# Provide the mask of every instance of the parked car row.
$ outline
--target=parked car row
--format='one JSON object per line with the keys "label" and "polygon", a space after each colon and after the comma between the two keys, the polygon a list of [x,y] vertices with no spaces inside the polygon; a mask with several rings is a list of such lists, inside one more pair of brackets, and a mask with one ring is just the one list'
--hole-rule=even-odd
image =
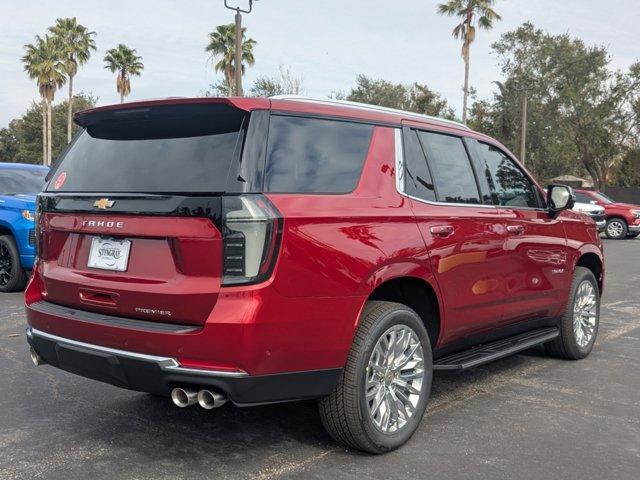
{"label": "parked car row", "polygon": [[605,232],[608,237],[614,239],[636,238],[640,233],[640,205],[636,205],[618,202],[615,201],[603,193],[590,190],[576,189],[574,192],[576,197],[576,201],[595,205],[603,207],[605,213],[606,225]]}

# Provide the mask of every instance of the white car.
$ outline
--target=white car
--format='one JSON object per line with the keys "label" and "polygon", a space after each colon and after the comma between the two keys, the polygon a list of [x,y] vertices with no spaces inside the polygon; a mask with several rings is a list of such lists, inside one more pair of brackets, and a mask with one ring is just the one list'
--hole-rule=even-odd
{"label": "white car", "polygon": [[596,223],[599,232],[604,231],[606,227],[605,210],[603,206],[587,203],[575,202],[572,210],[585,214],[593,218]]}

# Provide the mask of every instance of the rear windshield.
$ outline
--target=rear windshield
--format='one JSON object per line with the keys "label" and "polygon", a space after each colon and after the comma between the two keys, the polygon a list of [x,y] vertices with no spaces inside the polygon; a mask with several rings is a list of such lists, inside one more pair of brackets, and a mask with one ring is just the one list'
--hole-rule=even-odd
{"label": "rear windshield", "polygon": [[247,113],[225,104],[159,106],[132,110],[120,110],[90,114],[88,118],[80,117],[79,121],[85,128],[60,160],[52,181],[48,187],[48,191],[96,193],[101,192],[144,193],[207,193],[224,192],[230,167],[241,147],[243,127]]}

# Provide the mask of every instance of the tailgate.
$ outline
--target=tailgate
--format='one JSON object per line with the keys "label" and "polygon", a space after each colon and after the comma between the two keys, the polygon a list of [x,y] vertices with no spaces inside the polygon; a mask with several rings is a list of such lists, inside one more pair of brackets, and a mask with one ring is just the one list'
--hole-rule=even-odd
{"label": "tailgate", "polygon": [[[209,218],[198,217],[53,213],[44,213],[41,222],[41,272],[44,290],[44,299],[55,304],[119,316],[174,323],[200,325],[204,323],[216,302],[220,288],[222,271],[222,240],[220,231]],[[97,257],[115,255],[109,246],[128,244],[128,257],[117,264],[125,269],[116,271],[113,262],[102,261]],[[116,252],[115,256],[126,254],[126,249]]]}

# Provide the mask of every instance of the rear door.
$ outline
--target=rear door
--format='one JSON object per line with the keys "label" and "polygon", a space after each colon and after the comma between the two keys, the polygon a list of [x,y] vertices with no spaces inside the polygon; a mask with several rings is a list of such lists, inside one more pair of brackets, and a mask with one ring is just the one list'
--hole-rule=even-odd
{"label": "rear door", "polygon": [[228,178],[239,157],[248,116],[245,112],[224,104],[174,105],[96,112],[80,118],[84,130],[59,162],[45,192],[40,198],[41,228],[40,272],[46,300],[55,304],[124,317],[187,324],[203,324],[214,306],[221,286],[223,250],[221,227],[222,194],[228,187]]}
{"label": "rear door", "polygon": [[469,335],[493,328],[502,319],[505,290],[504,274],[507,263],[504,247],[505,237],[503,221],[498,210],[492,205],[485,205],[476,178],[462,138],[440,133],[423,131],[405,127],[403,131],[404,143],[405,173],[404,190],[412,199],[413,210],[428,251],[432,268],[442,294],[447,328],[442,343],[459,340]]}
{"label": "rear door", "polygon": [[566,302],[566,286],[570,280],[570,269],[567,265],[567,251],[565,230],[561,220],[551,217],[545,207],[541,192],[521,167],[508,155],[497,146],[473,140],[469,142],[470,149],[490,185],[494,202],[498,207],[506,225],[505,253],[508,267],[505,271],[506,291],[504,310],[504,323],[513,323],[526,319],[546,318],[555,315],[560,307]]}

